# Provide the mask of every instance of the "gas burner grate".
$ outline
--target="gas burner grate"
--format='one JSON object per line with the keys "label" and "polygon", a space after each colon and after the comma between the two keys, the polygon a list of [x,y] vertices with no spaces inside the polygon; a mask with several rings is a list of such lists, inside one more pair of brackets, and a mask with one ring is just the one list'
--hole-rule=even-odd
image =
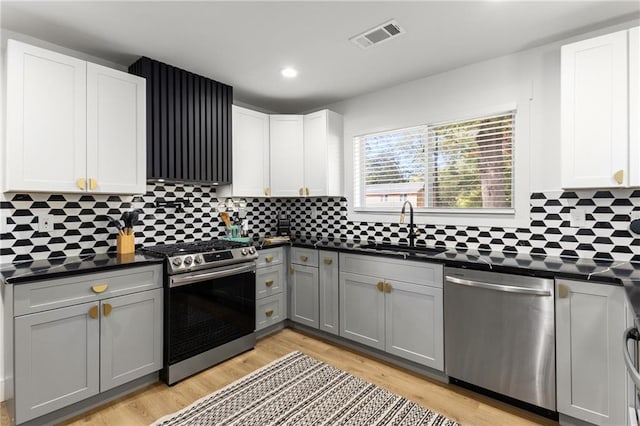
{"label": "gas burner grate", "polygon": [[192,254],[216,251],[245,247],[249,245],[248,243],[244,243],[233,241],[215,239],[211,240],[188,243],[182,243],[144,247],[141,249],[145,252],[165,257],[169,257],[179,255]]}

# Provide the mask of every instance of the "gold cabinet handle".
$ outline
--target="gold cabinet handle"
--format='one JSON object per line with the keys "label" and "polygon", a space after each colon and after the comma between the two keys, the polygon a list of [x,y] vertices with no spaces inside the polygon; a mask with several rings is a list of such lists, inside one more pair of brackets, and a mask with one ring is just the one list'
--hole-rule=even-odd
{"label": "gold cabinet handle", "polygon": [[300,257],[301,261],[306,262],[308,261],[308,256],[302,255]]}
{"label": "gold cabinet handle", "polygon": [[274,281],[273,280],[269,280],[265,282],[265,286],[267,287],[271,287],[274,283]]}
{"label": "gold cabinet handle", "polygon": [[89,316],[93,319],[97,319],[98,317],[99,310],[98,309],[98,305],[94,305],[96,306],[92,306],[89,311]]}
{"label": "gold cabinet handle", "polygon": [[384,291],[387,293],[391,293],[392,287],[390,283],[385,283],[384,286]]}
{"label": "gold cabinet handle", "polygon": [[624,179],[624,170],[620,169],[622,170],[618,170],[614,175],[614,177],[615,181],[619,184],[622,184]]}
{"label": "gold cabinet handle", "polygon": [[385,284],[381,281],[377,283],[377,288],[379,292],[383,292],[384,285]]}
{"label": "gold cabinet handle", "polygon": [[304,195],[304,189],[305,188],[301,187],[299,189],[299,195],[302,196]]}
{"label": "gold cabinet handle", "polygon": [[271,317],[273,315],[274,311],[273,310],[269,310],[265,312],[265,314],[267,317]]}
{"label": "gold cabinet handle", "polygon": [[103,314],[105,317],[110,315],[110,314],[112,311],[112,305],[108,303],[104,303],[103,306]]}
{"label": "gold cabinet handle", "polygon": [[97,186],[97,180],[90,178],[89,181],[89,189],[91,190],[95,190]]}
{"label": "gold cabinet handle", "polygon": [[107,290],[108,286],[108,284],[99,284],[91,287],[94,293],[102,293]]}
{"label": "gold cabinet handle", "polygon": [[329,265],[333,264],[332,263],[332,258],[324,258],[324,264]]}
{"label": "gold cabinet handle", "polygon": [[265,262],[270,263],[273,261],[273,256],[266,256],[265,258]]}
{"label": "gold cabinet handle", "polygon": [[294,272],[294,268],[293,265],[290,265],[289,269],[290,273],[291,274],[295,273]]}
{"label": "gold cabinet handle", "polygon": [[569,289],[566,285],[562,284],[558,284],[558,292],[557,297],[561,299],[567,298],[569,295]]}
{"label": "gold cabinet handle", "polygon": [[306,187],[305,190],[306,196],[309,196],[310,195],[310,191],[308,187]]}
{"label": "gold cabinet handle", "polygon": [[84,190],[86,190],[86,179],[84,178],[79,178],[76,183],[79,189]]}
{"label": "gold cabinet handle", "polygon": [[270,189],[271,188],[267,187],[264,190],[264,194],[265,196],[269,196],[270,194]]}

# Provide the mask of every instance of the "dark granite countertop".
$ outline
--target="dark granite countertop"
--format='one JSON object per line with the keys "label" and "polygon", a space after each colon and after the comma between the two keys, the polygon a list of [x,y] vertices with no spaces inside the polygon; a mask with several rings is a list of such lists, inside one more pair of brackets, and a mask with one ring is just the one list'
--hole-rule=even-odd
{"label": "dark granite countertop", "polygon": [[0,278],[5,282],[11,284],[20,284],[45,279],[58,278],[77,274],[98,272],[111,269],[140,266],[147,264],[161,264],[164,259],[138,253],[120,256],[114,253],[106,253],[85,256],[39,260],[10,264],[0,265]]}

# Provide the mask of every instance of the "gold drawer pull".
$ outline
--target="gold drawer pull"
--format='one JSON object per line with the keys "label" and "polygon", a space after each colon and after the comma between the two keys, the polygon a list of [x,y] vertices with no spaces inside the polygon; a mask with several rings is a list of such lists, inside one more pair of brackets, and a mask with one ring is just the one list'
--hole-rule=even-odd
{"label": "gold drawer pull", "polygon": [[271,317],[273,315],[274,311],[273,310],[269,310],[265,312],[265,314],[267,317]]}
{"label": "gold drawer pull", "polygon": [[97,180],[90,178],[89,181],[89,186],[90,190],[95,190],[97,186]]}
{"label": "gold drawer pull", "polygon": [[567,298],[569,294],[569,290],[567,286],[563,284],[558,284],[558,298],[563,299],[563,298]]}
{"label": "gold drawer pull", "polygon": [[384,285],[385,284],[381,281],[377,283],[377,288],[379,292],[383,292]]}
{"label": "gold drawer pull", "polygon": [[84,178],[79,178],[76,183],[79,189],[84,190],[86,190],[86,179]]}
{"label": "gold drawer pull", "polygon": [[308,261],[308,256],[301,255],[303,256],[300,256],[301,261],[306,262]]}
{"label": "gold drawer pull", "polygon": [[294,272],[294,266],[292,265],[291,264],[289,268],[290,274],[293,274]]}
{"label": "gold drawer pull", "polygon": [[109,314],[112,312],[112,305],[108,303],[104,303],[103,306],[103,314],[105,317],[110,315]]}
{"label": "gold drawer pull", "polygon": [[98,305],[94,305],[96,306],[91,307],[89,311],[89,316],[93,319],[97,319],[98,317],[99,310],[98,309]]}
{"label": "gold drawer pull", "polygon": [[623,183],[624,175],[624,170],[620,169],[622,170],[618,170],[614,175],[614,177],[615,181],[619,184],[621,184]]}
{"label": "gold drawer pull", "polygon": [[94,292],[97,293],[103,293],[108,288],[108,284],[99,284],[91,287]]}
{"label": "gold drawer pull", "polygon": [[273,260],[273,256],[267,256],[266,255],[265,260],[267,263],[271,263]]}
{"label": "gold drawer pull", "polygon": [[387,283],[386,284],[385,282],[384,287],[386,293],[391,293],[392,288],[391,284]]}
{"label": "gold drawer pull", "polygon": [[300,196],[302,196],[304,194],[304,190],[302,187],[298,189],[300,190],[298,191]]}
{"label": "gold drawer pull", "polygon": [[332,258],[324,258],[324,264],[329,265],[333,264],[332,263]]}
{"label": "gold drawer pull", "polygon": [[266,196],[270,196],[270,188],[268,187],[266,187],[264,191],[264,195]]}
{"label": "gold drawer pull", "polygon": [[269,280],[265,282],[265,284],[267,287],[271,287],[274,283],[274,281],[273,280]]}
{"label": "gold drawer pull", "polygon": [[306,187],[305,190],[306,196],[309,196],[310,195],[310,191],[308,187]]}

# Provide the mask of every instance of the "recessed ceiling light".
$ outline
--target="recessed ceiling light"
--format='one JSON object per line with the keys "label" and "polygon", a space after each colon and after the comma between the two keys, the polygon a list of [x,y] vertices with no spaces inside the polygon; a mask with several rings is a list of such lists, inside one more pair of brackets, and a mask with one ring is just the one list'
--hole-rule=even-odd
{"label": "recessed ceiling light", "polygon": [[281,72],[282,76],[286,78],[293,78],[297,76],[298,75],[298,71],[295,69],[291,67],[287,67],[281,70]]}

